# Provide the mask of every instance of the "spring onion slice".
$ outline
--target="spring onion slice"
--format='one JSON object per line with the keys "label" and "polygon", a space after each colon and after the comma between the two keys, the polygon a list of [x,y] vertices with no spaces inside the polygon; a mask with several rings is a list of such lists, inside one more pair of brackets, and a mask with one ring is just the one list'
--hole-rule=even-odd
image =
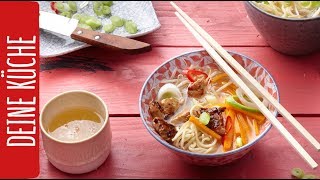
{"label": "spring onion slice", "polygon": [[88,29],[88,30],[92,30],[92,29],[89,25],[85,24],[78,23],[80,24],[76,25],[81,28]]}
{"label": "spring onion slice", "polygon": [[101,27],[102,24],[100,20],[94,17],[89,17],[85,22],[85,24],[89,25],[93,30],[95,30]]}
{"label": "spring onion slice", "polygon": [[75,14],[71,17],[74,19],[76,19],[80,21],[80,19],[84,16],[81,14]]}
{"label": "spring onion slice", "polygon": [[207,125],[208,124],[210,120],[210,115],[206,112],[204,112],[200,115],[199,120],[203,125]]}
{"label": "spring onion slice", "polygon": [[81,18],[79,19],[79,23],[85,24],[88,19],[90,19],[90,16],[88,15],[82,14],[78,14],[80,15],[75,17],[77,18]]}
{"label": "spring onion slice", "polygon": [[109,7],[113,5],[113,1],[102,1],[103,5],[108,6],[109,6]]}
{"label": "spring onion slice", "polygon": [[291,171],[291,175],[298,178],[302,178],[304,175],[304,171],[300,168],[293,168]]}
{"label": "spring onion slice", "polygon": [[103,26],[103,30],[107,33],[112,33],[115,29],[115,27],[111,24],[106,24]]}
{"label": "spring onion slice", "polygon": [[109,6],[105,5],[104,5],[102,1],[97,1],[93,3],[93,8],[94,12],[97,16],[101,16],[108,15],[111,13],[111,10]]}
{"label": "spring onion slice", "polygon": [[73,1],[68,1],[67,4],[68,4],[71,11],[73,12],[77,12],[77,4]]}
{"label": "spring onion slice", "polygon": [[138,29],[137,30],[137,25],[131,20],[127,21],[126,20],[124,27],[125,25],[125,29],[128,33],[133,34],[137,33]]}
{"label": "spring onion slice", "polygon": [[113,25],[117,27],[120,27],[124,25],[124,20],[118,16],[111,16],[110,19]]}
{"label": "spring onion slice", "polygon": [[63,3],[61,2],[56,2],[55,4],[55,8],[60,12],[65,12],[65,7]]}
{"label": "spring onion slice", "polygon": [[71,12],[63,12],[59,14],[66,17],[68,18],[71,18]]}

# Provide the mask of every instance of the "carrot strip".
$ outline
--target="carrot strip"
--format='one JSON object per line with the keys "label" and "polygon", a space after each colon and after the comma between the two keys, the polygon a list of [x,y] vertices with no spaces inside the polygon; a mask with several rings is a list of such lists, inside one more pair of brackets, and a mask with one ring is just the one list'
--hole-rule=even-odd
{"label": "carrot strip", "polygon": [[248,143],[248,136],[247,136],[250,131],[250,129],[243,116],[241,115],[243,114],[237,113],[238,120],[240,129],[241,137],[242,141],[244,145]]}
{"label": "carrot strip", "polygon": [[241,128],[241,125],[245,130],[245,131],[249,133],[250,132],[250,128],[248,124],[247,123],[247,122],[244,117],[243,114],[239,113],[238,112],[237,116],[239,120],[239,124]]}
{"label": "carrot strip", "polygon": [[233,83],[229,86],[232,88],[236,90],[238,87],[234,84]]}
{"label": "carrot strip", "polygon": [[230,93],[231,95],[235,95],[236,94],[235,89],[231,88],[232,87],[228,87],[224,90]]}
{"label": "carrot strip", "polygon": [[189,121],[196,125],[201,131],[213,137],[214,138],[218,139],[216,140],[221,140],[221,136],[212,130],[201,123],[195,116],[191,116],[189,119]]}
{"label": "carrot strip", "polygon": [[255,113],[246,111],[241,109],[235,108],[234,107],[227,104],[226,103],[226,107],[229,109],[235,110],[235,111],[243,113],[243,114],[248,116],[257,120],[258,124],[263,124],[265,121],[265,116],[263,114],[259,113]]}
{"label": "carrot strip", "polygon": [[258,124],[261,125],[265,123],[266,119],[265,118],[263,119],[256,119]]}
{"label": "carrot strip", "polygon": [[235,132],[236,136],[241,136],[240,127],[239,126],[238,119],[235,119]]}
{"label": "carrot strip", "polygon": [[229,76],[225,73],[221,73],[215,76],[211,79],[211,83],[214,83],[221,79],[225,77],[227,77]]}
{"label": "carrot strip", "polygon": [[256,136],[260,135],[259,134],[259,127],[257,121],[258,120],[253,119],[253,123],[255,131]]}
{"label": "carrot strip", "polygon": [[227,130],[225,136],[224,135],[223,149],[224,151],[228,151],[232,149],[232,147],[234,136],[234,132],[235,130],[234,125],[235,119],[235,115],[233,111],[229,109],[227,114],[226,129]]}

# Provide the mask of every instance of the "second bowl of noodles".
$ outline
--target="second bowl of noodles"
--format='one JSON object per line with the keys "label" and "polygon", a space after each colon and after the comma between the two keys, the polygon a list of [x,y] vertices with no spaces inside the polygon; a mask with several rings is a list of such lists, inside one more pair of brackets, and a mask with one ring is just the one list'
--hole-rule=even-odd
{"label": "second bowl of noodles", "polygon": [[[143,123],[150,134],[159,142],[184,160],[190,163],[200,165],[209,165],[213,166],[229,163],[244,156],[253,146],[257,142],[270,130],[271,126],[270,122],[261,114],[257,108],[236,85],[218,66],[205,50],[200,50],[191,52],[172,58],[158,67],[147,79],[141,91],[139,102],[140,113]],[[233,52],[229,52],[257,81],[261,83],[275,99],[279,100],[278,90],[275,81],[265,68],[252,59],[243,55]],[[259,97],[259,93],[254,92],[276,117],[277,113],[273,108],[264,98]]]}
{"label": "second bowl of noodles", "polygon": [[255,27],[271,47],[281,53],[289,55],[305,55],[317,52],[320,50],[319,41],[320,43],[320,1],[245,1],[244,4],[245,8],[250,19]]}

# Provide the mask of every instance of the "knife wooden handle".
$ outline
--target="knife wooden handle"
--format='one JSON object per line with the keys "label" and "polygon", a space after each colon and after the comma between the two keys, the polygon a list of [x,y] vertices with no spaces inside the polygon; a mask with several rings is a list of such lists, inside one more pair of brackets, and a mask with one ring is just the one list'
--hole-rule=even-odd
{"label": "knife wooden handle", "polygon": [[71,38],[78,41],[84,42],[91,45],[104,48],[114,49],[129,54],[136,54],[151,51],[151,45],[143,42],[123,37],[109,34],[105,33],[96,32],[91,30],[88,30],[83,28],[77,27],[73,32],[71,35]]}

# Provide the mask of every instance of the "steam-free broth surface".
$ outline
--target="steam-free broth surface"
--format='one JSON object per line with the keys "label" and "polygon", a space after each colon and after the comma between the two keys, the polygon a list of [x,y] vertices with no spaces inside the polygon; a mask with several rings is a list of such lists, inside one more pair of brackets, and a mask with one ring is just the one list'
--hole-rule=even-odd
{"label": "steam-free broth surface", "polygon": [[102,117],[98,113],[91,109],[87,108],[78,107],[67,109],[53,117],[48,127],[48,133],[53,137],[62,141],[69,142],[74,142],[83,140],[88,138],[95,134],[102,127],[103,121]]}

